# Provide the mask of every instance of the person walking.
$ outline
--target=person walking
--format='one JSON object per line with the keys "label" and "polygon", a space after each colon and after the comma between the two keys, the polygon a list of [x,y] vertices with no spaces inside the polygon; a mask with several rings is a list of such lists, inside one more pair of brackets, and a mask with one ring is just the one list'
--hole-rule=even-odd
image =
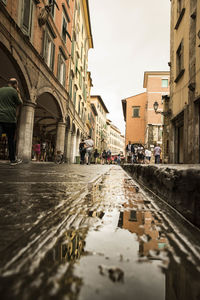
{"label": "person walking", "polygon": [[20,94],[18,86],[18,81],[14,78],[10,78],[8,82],[8,86],[0,88],[0,137],[2,133],[6,133],[6,135],[8,139],[8,147],[9,153],[10,165],[16,165],[22,162],[22,160],[20,159],[16,159],[16,142],[15,138],[16,132],[16,122],[17,124],[16,112],[18,107],[23,104]]}
{"label": "person walking", "polygon": [[99,156],[98,150],[96,149],[95,148],[94,156],[95,164],[97,164],[97,160]]}
{"label": "person walking", "polygon": [[86,149],[85,146],[84,139],[82,139],[79,145],[80,159],[80,164],[84,164],[85,160]]}
{"label": "person walking", "polygon": [[103,150],[101,157],[101,163],[103,166],[106,162],[107,157],[107,153],[106,150]]}
{"label": "person walking", "polygon": [[86,163],[88,166],[91,162],[91,158],[94,144],[94,142],[91,137],[92,136],[88,136],[88,138],[84,141],[86,149]]}
{"label": "person walking", "polygon": [[160,162],[161,149],[159,145],[157,145],[154,149],[155,163],[155,164],[159,164]]}
{"label": "person walking", "polygon": [[38,162],[40,161],[41,150],[41,146],[40,141],[37,141],[33,146],[33,150],[35,153],[37,163]]}
{"label": "person walking", "polygon": [[111,162],[111,153],[110,148],[107,152],[107,163],[110,164]]}
{"label": "person walking", "polygon": [[145,159],[147,164],[149,164],[151,159],[151,150],[145,149]]}
{"label": "person walking", "polygon": [[132,145],[130,140],[126,146],[126,157],[127,163],[130,163],[131,161],[131,155],[132,157],[131,148]]}

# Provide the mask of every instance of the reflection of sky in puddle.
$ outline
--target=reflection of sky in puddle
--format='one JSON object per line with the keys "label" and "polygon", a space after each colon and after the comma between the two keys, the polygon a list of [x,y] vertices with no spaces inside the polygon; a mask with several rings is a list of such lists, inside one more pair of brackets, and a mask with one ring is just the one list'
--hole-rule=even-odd
{"label": "reflection of sky in puddle", "polygon": [[[130,180],[128,183],[130,188],[127,193],[127,187],[125,182],[123,187],[125,190],[125,197],[122,202],[119,196],[119,185],[113,194],[113,186],[106,182],[104,194],[104,201],[111,202],[114,200],[112,210],[107,209],[103,217],[101,226],[99,227],[98,231],[90,230],[86,237],[86,243],[85,250],[88,255],[81,258],[79,262],[75,267],[74,275],[83,277],[84,284],[81,289],[79,299],[121,299],[124,297],[127,299],[165,299],[165,276],[161,269],[162,265],[162,260],[166,255],[159,256],[161,250],[166,247],[166,239],[160,235],[158,228],[159,222],[153,218],[152,212],[145,208],[151,201],[145,200],[141,194],[135,191],[135,187],[130,185]],[[123,282],[115,282],[115,287],[110,279],[107,270],[110,268],[121,270],[124,273]],[[137,194],[135,201],[129,199],[131,193],[134,197],[133,193]],[[121,206],[121,212],[116,208]],[[99,272],[99,268],[105,272]],[[146,257],[142,261],[141,257]]]}

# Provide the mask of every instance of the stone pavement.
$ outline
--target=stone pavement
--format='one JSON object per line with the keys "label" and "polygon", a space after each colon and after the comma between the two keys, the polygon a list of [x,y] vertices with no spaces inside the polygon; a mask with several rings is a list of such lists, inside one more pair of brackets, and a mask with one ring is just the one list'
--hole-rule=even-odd
{"label": "stone pavement", "polygon": [[15,166],[11,166],[5,163],[0,163],[0,195],[1,199],[0,204],[0,234],[1,238],[0,249],[0,253],[16,240],[20,239],[25,234],[35,228],[39,227],[49,219],[53,218],[67,205],[83,193],[88,191],[88,186],[111,168],[106,165],[67,165],[65,164],[57,165],[53,163],[36,163],[22,164]]}
{"label": "stone pavement", "polygon": [[158,199],[149,196],[120,166],[96,165],[87,166],[77,165],[57,165],[50,163],[32,163],[11,167],[5,164],[0,164],[0,235],[1,239],[0,252],[0,290],[1,300],[114,300],[129,299],[150,300],[168,300],[175,299],[188,300],[198,300],[200,293],[200,234],[198,230],[185,223],[177,213]]}

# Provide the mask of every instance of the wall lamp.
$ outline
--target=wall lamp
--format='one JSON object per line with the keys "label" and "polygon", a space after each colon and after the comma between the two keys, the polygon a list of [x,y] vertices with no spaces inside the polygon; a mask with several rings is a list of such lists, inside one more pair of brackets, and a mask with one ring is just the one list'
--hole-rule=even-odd
{"label": "wall lamp", "polygon": [[158,102],[156,100],[153,105],[155,113],[157,114],[161,114],[166,117],[170,117],[172,113],[171,109],[169,109],[169,110],[165,112],[161,111],[157,111],[159,106]]}

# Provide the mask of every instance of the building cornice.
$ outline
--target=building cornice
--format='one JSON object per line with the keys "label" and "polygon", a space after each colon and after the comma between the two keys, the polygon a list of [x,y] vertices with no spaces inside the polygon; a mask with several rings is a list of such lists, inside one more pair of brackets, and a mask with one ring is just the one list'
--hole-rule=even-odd
{"label": "building cornice", "polygon": [[109,112],[106,106],[101,97],[102,96],[97,95],[93,95],[92,94],[91,99],[96,99],[94,98],[98,99],[98,100],[104,109],[105,112],[108,113],[109,113]]}
{"label": "building cornice", "polygon": [[154,75],[152,76],[163,76],[165,75],[170,76],[170,71],[147,71],[143,73],[145,74],[144,75],[143,88],[146,88],[147,86],[147,84],[148,76]]}
{"label": "building cornice", "polygon": [[93,41],[91,27],[90,16],[89,7],[88,0],[83,0],[83,9],[85,17],[86,24],[87,34],[88,34],[89,48],[93,48]]}

